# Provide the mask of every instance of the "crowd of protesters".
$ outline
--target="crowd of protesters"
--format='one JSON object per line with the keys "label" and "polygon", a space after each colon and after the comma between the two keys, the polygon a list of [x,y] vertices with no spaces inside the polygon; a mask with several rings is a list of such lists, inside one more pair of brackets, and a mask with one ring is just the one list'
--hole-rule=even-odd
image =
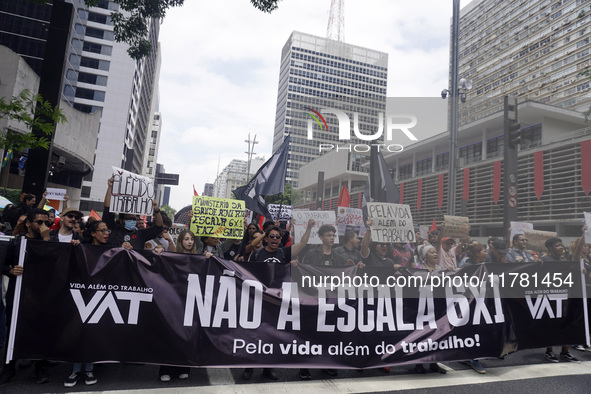
{"label": "crowd of protesters", "polygon": [[[370,232],[373,221],[367,219],[365,236],[360,237],[355,231],[347,231],[340,237],[340,245],[335,244],[337,229],[330,225],[319,226],[317,233],[322,244],[309,246],[308,241],[315,222],[310,220],[302,237],[296,244],[291,236],[291,231],[272,221],[265,222],[262,229],[254,222],[245,224],[244,238],[223,240],[212,237],[198,237],[189,230],[182,230],[175,243],[168,231],[172,226],[172,220],[160,211],[158,205],[154,202],[152,222],[147,224],[135,215],[121,214],[117,217],[109,211],[113,178],[109,178],[102,220],[90,218],[84,224],[81,212],[74,208],[65,208],[56,219],[54,210],[44,211],[45,193],[38,204],[34,195],[25,195],[22,204],[5,208],[2,220],[4,233],[15,236],[8,249],[2,272],[8,279],[5,310],[0,302],[0,346],[4,345],[11,320],[16,278],[24,273],[23,267],[18,264],[18,246],[22,237],[53,242],[85,243],[105,246],[152,250],[156,253],[168,252],[214,256],[240,262],[260,262],[297,265],[302,264],[329,266],[358,266],[359,270],[367,266],[390,267],[394,270],[423,269],[430,271],[449,270],[485,263],[520,263],[525,262],[584,261],[587,283],[591,285],[591,245],[585,243],[583,236],[572,242],[567,251],[560,238],[549,238],[545,244],[548,253],[540,255],[528,248],[528,238],[522,234],[514,235],[511,240],[490,237],[485,245],[466,237],[459,240],[444,236],[443,232],[432,230],[424,240],[416,227],[416,243],[394,243],[372,242]],[[64,387],[72,387],[82,380],[87,386],[97,383],[92,364],[81,361],[73,364],[71,373],[64,382]],[[159,380],[166,383],[173,378],[188,379],[190,368],[162,365],[159,372]],[[558,357],[549,346],[544,357],[551,362],[579,362],[570,352],[570,345],[564,345]],[[36,360],[33,362],[37,383],[49,382],[47,371],[48,360]],[[0,385],[8,383],[16,374],[16,359],[5,365],[0,376]],[[417,373],[435,372],[446,373],[436,362],[426,368],[419,363],[414,367]],[[465,362],[481,375],[487,372],[478,360],[469,360]],[[278,376],[272,368],[265,368],[262,375],[271,380],[277,380]],[[313,377],[308,369],[299,369],[299,378],[308,380]],[[242,379],[249,380],[253,376],[253,368],[243,370]],[[338,370],[324,369],[325,374],[337,376]],[[591,351],[586,345],[575,345],[576,350]]]}

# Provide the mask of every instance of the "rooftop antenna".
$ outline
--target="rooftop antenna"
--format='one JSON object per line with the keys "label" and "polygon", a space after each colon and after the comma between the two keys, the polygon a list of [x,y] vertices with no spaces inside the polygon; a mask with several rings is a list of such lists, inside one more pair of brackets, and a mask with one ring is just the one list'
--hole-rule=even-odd
{"label": "rooftop antenna", "polygon": [[331,0],[331,4],[329,14],[329,19],[327,29],[327,38],[330,39],[341,42],[344,42],[345,37],[344,24],[344,0]]}
{"label": "rooftop antenna", "polygon": [[248,157],[247,166],[247,177],[250,177],[250,174],[251,162],[253,154],[257,154],[254,152],[255,144],[259,143],[256,140],[256,133],[254,136],[253,140],[250,139],[250,132],[248,135],[248,139],[243,142],[246,142],[248,146],[248,151],[244,153],[246,153]]}

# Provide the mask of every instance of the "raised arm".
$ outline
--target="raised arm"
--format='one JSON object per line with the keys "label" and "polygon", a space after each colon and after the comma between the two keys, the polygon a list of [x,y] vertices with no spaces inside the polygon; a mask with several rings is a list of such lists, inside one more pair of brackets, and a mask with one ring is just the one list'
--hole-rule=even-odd
{"label": "raised arm", "polygon": [[46,201],[47,192],[46,189],[43,193],[41,198],[38,203],[37,208],[43,209]]}
{"label": "raised arm", "polygon": [[578,239],[576,247],[573,253],[573,261],[578,261],[581,259],[581,255],[582,249],[585,243],[585,233],[587,230],[587,225],[582,228],[583,235],[582,233],[581,237]]}
{"label": "raised arm", "polygon": [[303,235],[301,241],[291,246],[291,255],[293,256],[297,256],[304,248],[307,245],[311,231],[312,228],[314,227],[315,223],[314,219],[309,219],[307,227],[305,232]]}
{"label": "raised arm", "polygon": [[369,247],[371,240],[371,228],[370,228],[373,222],[373,219],[369,218],[366,222],[366,228],[367,230],[362,240],[361,249],[361,254],[363,258],[367,258],[369,255],[369,251],[370,253]]}

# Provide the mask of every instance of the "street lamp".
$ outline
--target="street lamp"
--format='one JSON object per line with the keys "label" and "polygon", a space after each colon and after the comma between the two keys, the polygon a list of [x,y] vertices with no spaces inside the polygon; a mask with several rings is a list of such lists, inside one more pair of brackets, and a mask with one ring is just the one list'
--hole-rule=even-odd
{"label": "street lamp", "polygon": [[460,0],[453,0],[452,29],[450,71],[451,76],[450,89],[445,89],[440,93],[444,100],[449,94],[450,100],[449,114],[450,120],[450,139],[449,158],[448,189],[448,207],[447,211],[449,215],[455,215],[455,197],[456,175],[456,161],[458,125],[458,97],[463,104],[466,100],[466,94],[472,87],[472,82],[463,78],[458,81],[459,47],[459,24],[460,4]]}

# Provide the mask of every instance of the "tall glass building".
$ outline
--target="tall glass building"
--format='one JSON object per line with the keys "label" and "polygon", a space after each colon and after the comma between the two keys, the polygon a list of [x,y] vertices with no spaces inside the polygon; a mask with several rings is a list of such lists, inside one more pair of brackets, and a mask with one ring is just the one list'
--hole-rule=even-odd
{"label": "tall glass building", "polygon": [[[312,119],[311,114],[322,109],[336,109],[346,112],[351,122],[351,131],[353,131],[354,112],[358,114],[358,127],[361,134],[374,135],[378,128],[379,113],[385,113],[388,55],[385,53],[299,32],[292,32],[282,51],[273,146],[273,151],[277,151],[287,134],[292,135],[287,176],[287,180],[293,187],[298,188],[298,172],[301,166],[320,156],[319,144],[323,143],[337,145],[342,143],[353,144],[368,143],[353,137],[346,141],[340,141],[338,133],[339,123],[337,117],[331,114],[323,114],[328,128],[320,129],[314,120],[313,138],[308,140],[308,121]],[[352,155],[353,160],[365,161],[365,153]]]}

